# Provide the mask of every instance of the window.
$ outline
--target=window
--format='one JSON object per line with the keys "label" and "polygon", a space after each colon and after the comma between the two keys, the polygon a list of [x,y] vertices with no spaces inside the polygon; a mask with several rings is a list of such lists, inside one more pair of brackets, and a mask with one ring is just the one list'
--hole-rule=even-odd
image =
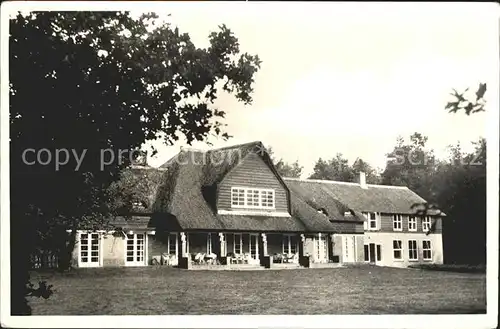
{"label": "window", "polygon": [[267,208],[274,208],[274,191],[270,190],[263,190],[262,192],[261,190],[262,202],[262,207]]}
{"label": "window", "polygon": [[356,257],[355,252],[355,236],[344,236],[342,237],[343,241],[343,252],[344,250],[343,258],[343,262],[355,262]]}
{"label": "window", "polygon": [[396,231],[402,231],[402,215],[398,215],[396,214],[394,215],[393,216],[393,230]]}
{"label": "window", "polygon": [[208,233],[207,236],[207,247],[206,245],[207,254],[211,254],[212,252],[212,237],[211,233]]}
{"label": "window", "polygon": [[145,265],[145,234],[127,234],[126,239],[126,265]]}
{"label": "window", "polygon": [[260,191],[258,190],[248,190],[246,191],[247,199],[247,204],[245,204],[249,207],[259,207],[260,205],[260,198],[259,200],[260,195]]}
{"label": "window", "polygon": [[422,219],[422,226],[423,232],[428,232],[431,228],[431,218],[428,216],[427,216]]}
{"label": "window", "polygon": [[432,241],[426,240],[424,240],[423,243],[423,259],[426,260],[432,260],[431,242]]}
{"label": "window", "polygon": [[298,240],[296,236],[292,235],[283,235],[282,246],[282,250],[283,254],[294,254],[298,252]]}
{"label": "window", "polygon": [[369,261],[369,246],[365,244],[364,247],[364,261],[367,262]]}
{"label": "window", "polygon": [[265,189],[247,188],[233,187],[231,190],[231,204],[233,208],[243,208],[266,209],[275,209],[275,194],[274,190]]}
{"label": "window", "polygon": [[234,234],[234,254],[242,254],[242,235],[240,234]]}
{"label": "window", "polygon": [[101,247],[100,243],[101,241],[99,233],[80,233],[79,240],[79,267],[98,267],[102,265],[100,261],[102,256],[100,251]]}
{"label": "window", "polygon": [[417,231],[417,220],[415,216],[410,216],[408,222],[408,230],[411,231]]}
{"label": "window", "polygon": [[381,245],[377,244],[376,246],[376,250],[377,256],[376,255],[377,261],[381,261]]}
{"label": "window", "polygon": [[396,260],[402,260],[402,241],[400,240],[393,240],[393,258]]}
{"label": "window", "polygon": [[178,245],[177,233],[169,233],[167,240],[167,254],[172,255],[177,255]]}
{"label": "window", "polygon": [[365,222],[364,226],[365,230],[374,230],[378,228],[377,225],[377,217],[376,213],[363,213],[363,215],[367,218],[367,222]]}
{"label": "window", "polygon": [[409,260],[418,260],[417,241],[415,240],[410,240],[409,239],[408,244]]}
{"label": "window", "polygon": [[245,204],[245,191],[244,189],[234,188],[231,191],[232,206],[244,206]]}

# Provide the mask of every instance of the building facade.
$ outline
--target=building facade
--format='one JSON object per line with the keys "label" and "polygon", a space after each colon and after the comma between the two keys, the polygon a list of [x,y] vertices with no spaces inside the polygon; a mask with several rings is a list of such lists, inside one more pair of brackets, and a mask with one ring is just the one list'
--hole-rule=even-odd
{"label": "building facade", "polygon": [[159,168],[133,168],[128,174],[127,182],[130,186],[133,203],[139,205],[125,216],[113,219],[114,230],[98,231],[78,230],[73,255],[73,266],[78,267],[136,266],[165,265],[194,268],[198,265],[271,267],[277,266],[298,267],[333,267],[343,264],[369,263],[387,266],[406,266],[412,262],[442,262],[441,218],[436,216],[419,221],[409,204],[424,201],[408,188],[365,185],[362,180],[360,184],[283,178],[277,173],[267,152],[260,141],[204,152],[185,149]]}

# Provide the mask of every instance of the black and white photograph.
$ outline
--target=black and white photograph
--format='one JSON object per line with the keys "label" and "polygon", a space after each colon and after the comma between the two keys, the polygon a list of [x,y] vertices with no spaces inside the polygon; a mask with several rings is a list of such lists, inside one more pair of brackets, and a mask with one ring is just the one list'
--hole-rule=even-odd
{"label": "black and white photograph", "polygon": [[10,1],[1,4],[1,322],[3,327],[28,327],[345,328],[493,328],[498,326],[498,255],[500,19],[498,3],[397,2],[133,1]]}

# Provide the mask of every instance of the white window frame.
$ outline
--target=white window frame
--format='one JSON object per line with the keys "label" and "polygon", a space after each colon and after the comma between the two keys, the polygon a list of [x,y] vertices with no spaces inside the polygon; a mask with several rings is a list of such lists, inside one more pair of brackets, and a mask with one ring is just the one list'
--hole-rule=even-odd
{"label": "white window frame", "polygon": [[[103,235],[98,232],[82,231],[78,231],[78,267],[103,267]],[[92,239],[91,238],[92,234],[98,234],[98,262],[90,262],[91,256],[91,250],[92,242],[91,244]],[[88,247],[87,252],[88,252],[87,257],[90,260],[87,262],[82,262],[82,250],[81,237],[83,233],[89,235],[90,239],[87,239],[88,243]]]}
{"label": "white window frame", "polygon": [[[408,240],[408,260],[411,261],[418,261],[418,247],[417,240]],[[415,256],[417,257],[413,258],[410,256],[412,256],[412,252],[413,250],[415,251]],[[415,248],[412,248],[411,243],[412,241],[413,243]]]}
{"label": "white window frame", "polygon": [[412,232],[416,232],[417,230],[417,217],[415,216],[410,215],[408,218],[408,231]]}
{"label": "white window frame", "polygon": [[431,227],[432,227],[432,221],[430,216],[424,216],[426,217],[422,218],[422,228],[423,232],[429,232]]}
{"label": "white window frame", "polygon": [[[342,237],[343,261],[344,262],[356,262],[357,258],[357,254],[356,249],[357,249],[356,242],[356,236],[346,235]],[[348,251],[352,251],[351,253]]]}
{"label": "white window frame", "polygon": [[[240,255],[244,253],[243,246],[243,238],[242,240],[243,234],[239,233],[234,233],[233,236],[233,253],[236,255]],[[236,251],[236,242],[239,241],[240,251],[238,254]],[[238,240],[237,238],[238,236]]]}
{"label": "white window frame", "polygon": [[[372,231],[379,230],[379,214],[375,212],[363,212],[362,214],[365,216],[366,220],[364,225],[364,229],[368,231]],[[375,227],[371,227],[371,223],[374,222],[375,222]],[[373,219],[370,218],[372,214],[373,214],[375,218]]]}
{"label": "white window frame", "polygon": [[[125,266],[146,266],[148,261],[148,257],[147,246],[148,243],[147,238],[148,235],[147,232],[133,232],[129,233],[126,233],[126,236],[124,240],[124,254]],[[143,243],[142,247],[143,259],[142,261],[138,261],[136,260],[137,252],[137,235],[143,235]],[[128,235],[133,235],[134,246],[133,255],[133,261],[128,261],[127,258],[128,257],[127,253],[128,249],[127,250],[128,242],[129,240]]]}
{"label": "white window frame", "polygon": [[[422,242],[423,260],[426,261],[432,261],[432,244],[431,240],[423,240]],[[429,252],[430,256],[431,257],[426,257],[426,252]],[[425,243],[428,243],[428,248],[425,247]]]}
{"label": "white window frame", "polygon": [[[292,234],[283,234],[282,241],[282,253],[285,254],[291,254],[292,248],[292,246],[295,246],[295,253],[298,253],[299,245],[298,240],[299,240],[297,236]],[[295,243],[291,243],[293,238],[297,238],[296,239]]]}
{"label": "white window frame", "polygon": [[[276,193],[274,189],[269,189],[246,187],[242,187],[236,186],[231,188],[231,208],[259,209],[266,210],[272,210],[276,209]],[[253,204],[249,204],[249,192],[255,192],[258,191],[258,200],[257,205]],[[238,204],[233,204],[234,200],[234,196],[236,193],[240,194],[243,190],[243,204],[241,204],[240,200],[238,195]],[[272,206],[266,205],[264,206],[263,204],[267,203],[268,199],[267,197],[268,193],[272,195]]]}
{"label": "white window frame", "polygon": [[209,233],[207,235],[206,250],[207,254],[211,254],[213,250],[212,241],[212,235],[213,234]]}
{"label": "white window frame", "polygon": [[[393,260],[396,261],[403,261],[404,257],[404,250],[402,240],[393,240]],[[395,257],[395,252],[398,251],[399,251],[401,256],[398,258]],[[399,242],[399,248],[395,248],[394,242]]]}
{"label": "white window frame", "polygon": [[[178,257],[179,244],[178,237],[178,233],[176,232],[170,232],[168,233],[167,248],[167,254],[170,255],[175,254],[176,257]],[[173,243],[172,239],[174,238],[175,240],[175,249],[173,254],[171,248],[171,247]]]}
{"label": "white window frame", "polygon": [[393,214],[393,231],[402,231],[403,229],[403,215],[399,214]]}

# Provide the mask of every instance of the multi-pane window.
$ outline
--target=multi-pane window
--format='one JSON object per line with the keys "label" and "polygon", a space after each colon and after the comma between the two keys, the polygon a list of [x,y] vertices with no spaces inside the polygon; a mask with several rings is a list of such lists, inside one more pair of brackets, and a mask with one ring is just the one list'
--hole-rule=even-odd
{"label": "multi-pane window", "polygon": [[410,216],[408,220],[408,230],[411,231],[417,231],[417,218],[414,216]]}
{"label": "multi-pane window", "polygon": [[100,266],[100,233],[80,233],[80,239],[79,266],[84,267],[91,267]]}
{"label": "multi-pane window", "polygon": [[207,244],[206,249],[208,254],[211,254],[212,252],[212,235],[213,234],[209,233],[207,235]]}
{"label": "multi-pane window", "polygon": [[424,240],[423,243],[423,259],[426,260],[432,260],[432,254],[431,245],[431,241],[427,240]]}
{"label": "multi-pane window", "polygon": [[415,240],[408,240],[408,246],[409,260],[418,260],[418,254],[417,245],[417,241]]}
{"label": "multi-pane window", "polygon": [[402,241],[400,240],[393,240],[393,258],[396,260],[401,260],[402,258]]}
{"label": "multi-pane window", "polygon": [[231,190],[231,194],[232,206],[245,206],[245,190],[240,188],[234,188]]}
{"label": "multi-pane window", "polygon": [[126,263],[129,265],[145,265],[145,234],[127,234],[126,243]]}
{"label": "multi-pane window", "polygon": [[423,232],[428,232],[431,228],[431,218],[428,216],[427,216],[422,219],[422,228]]}
{"label": "multi-pane window", "polygon": [[250,189],[246,191],[247,199],[247,204],[245,204],[249,207],[259,207],[260,205],[260,191],[258,190],[254,190]]}
{"label": "multi-pane window", "polygon": [[262,191],[261,192],[261,197],[262,197],[261,201],[262,203],[262,207],[269,208],[274,208],[274,191],[270,190],[264,190]]}
{"label": "multi-pane window", "polygon": [[364,225],[364,229],[367,230],[373,230],[377,229],[377,218],[376,213],[363,213],[363,214],[367,219],[367,220]]}
{"label": "multi-pane window", "polygon": [[396,231],[402,231],[402,215],[396,214],[394,215],[393,216],[393,230]]}
{"label": "multi-pane window", "polygon": [[242,254],[242,235],[240,234],[234,234],[234,254]]}
{"label": "multi-pane window", "polygon": [[167,254],[172,255],[177,255],[177,250],[178,246],[177,235],[176,233],[169,233],[167,240]]}
{"label": "multi-pane window", "polygon": [[267,189],[247,188],[233,187],[231,190],[231,204],[233,208],[242,208],[265,209],[275,209],[275,194],[274,190]]}
{"label": "multi-pane window", "polygon": [[291,235],[283,235],[282,246],[282,250],[283,254],[293,254],[297,253],[298,249],[298,240],[297,236]]}

